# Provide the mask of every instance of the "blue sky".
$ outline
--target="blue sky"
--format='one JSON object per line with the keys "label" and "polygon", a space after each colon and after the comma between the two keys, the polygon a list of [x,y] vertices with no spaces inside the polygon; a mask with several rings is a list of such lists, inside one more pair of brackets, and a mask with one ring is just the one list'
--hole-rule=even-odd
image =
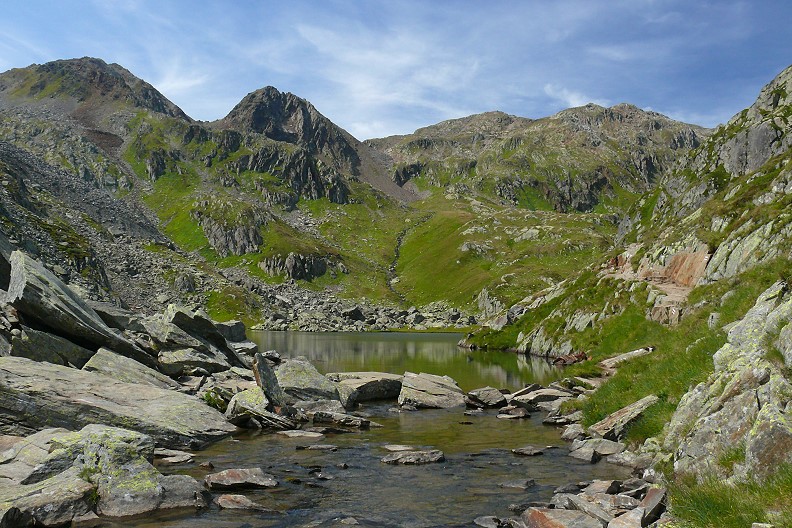
{"label": "blue sky", "polygon": [[442,120],[494,109],[534,119],[589,102],[606,105],[627,102],[685,121],[713,127],[752,103],[761,87],[792,62],[792,1],[764,0],[760,2],[664,0],[449,1],[358,0],[270,1],[26,0],[5,4],[0,22],[0,71],[61,58],[92,56],[119,63],[160,90],[194,119],[211,120],[223,117],[247,93],[268,84],[304,97],[331,119],[360,139],[405,133]]}

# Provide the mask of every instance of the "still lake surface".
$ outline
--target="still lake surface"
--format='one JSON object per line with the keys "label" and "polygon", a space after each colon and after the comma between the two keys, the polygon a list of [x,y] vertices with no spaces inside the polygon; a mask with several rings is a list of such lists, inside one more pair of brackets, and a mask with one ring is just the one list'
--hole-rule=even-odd
{"label": "still lake surface", "polygon": [[[543,412],[524,420],[497,420],[495,410],[476,416],[463,415],[464,409],[393,412],[395,401],[365,405],[359,410],[384,427],[346,434],[328,435],[320,440],[292,439],[273,434],[248,433],[219,442],[196,454],[195,464],[166,468],[162,471],[189,474],[200,480],[209,472],[197,465],[210,460],[217,471],[231,468],[260,467],[275,476],[281,485],[274,489],[234,491],[282,514],[218,510],[216,506],[196,514],[182,512],[114,523],[105,523],[101,526],[191,527],[244,527],[349,526],[354,518],[358,525],[420,527],[473,526],[472,520],[481,515],[512,516],[508,505],[549,500],[555,486],[597,478],[624,478],[628,470],[604,463],[593,465],[567,457],[568,445],[560,439],[560,429],[541,424]],[[322,373],[343,371],[422,372],[452,376],[466,392],[487,385],[515,390],[530,382],[547,383],[563,375],[543,361],[511,353],[468,351],[456,347],[460,334],[248,332],[262,350],[276,350],[284,357],[307,356]],[[381,463],[387,443],[443,450],[447,462],[422,466],[392,466]],[[517,457],[509,450],[530,444],[547,448],[542,456]],[[311,443],[336,445],[337,451],[296,450]],[[529,479],[536,483],[524,488]]]}

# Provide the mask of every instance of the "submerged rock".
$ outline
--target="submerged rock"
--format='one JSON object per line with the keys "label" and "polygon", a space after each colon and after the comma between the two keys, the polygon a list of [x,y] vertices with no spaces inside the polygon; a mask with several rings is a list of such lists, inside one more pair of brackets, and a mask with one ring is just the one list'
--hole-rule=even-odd
{"label": "submerged rock", "polygon": [[380,462],[393,465],[397,464],[406,465],[421,465],[433,463],[439,463],[445,461],[444,453],[439,450],[429,450],[425,451],[400,451],[389,454],[382,458]]}
{"label": "submerged rock", "polygon": [[230,469],[208,475],[205,477],[204,481],[207,487],[212,490],[223,490],[247,488],[267,488],[276,487],[278,484],[277,480],[271,475],[266,473],[260,468],[250,468],[246,469]]}

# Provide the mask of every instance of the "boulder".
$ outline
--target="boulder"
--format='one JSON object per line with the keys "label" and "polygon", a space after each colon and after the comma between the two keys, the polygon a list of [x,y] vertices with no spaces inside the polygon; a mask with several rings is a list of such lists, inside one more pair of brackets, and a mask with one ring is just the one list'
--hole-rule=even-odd
{"label": "boulder", "polygon": [[12,338],[9,355],[17,357],[23,357],[37,361],[42,361],[62,365],[72,365],[81,369],[92,356],[94,352],[77,345],[66,339],[55,335],[23,327],[21,334]]}
{"label": "boulder", "polygon": [[571,446],[569,456],[594,463],[598,462],[601,458],[607,456],[623,452],[626,449],[624,444],[604,439],[589,439],[585,440],[575,440]]}
{"label": "boulder", "polygon": [[192,311],[180,306],[169,304],[162,316],[164,321],[175,325],[190,335],[204,339],[216,346],[222,348],[228,348],[228,343],[213,321],[204,313],[200,310],[196,311]]}
{"label": "boulder", "polygon": [[35,525],[56,526],[69,524],[73,519],[87,514],[92,511],[93,499],[96,493],[96,485],[81,479],[78,468],[71,468],[52,478],[30,485],[0,485],[0,526],[6,527],[29,526]]}
{"label": "boulder", "polygon": [[584,513],[579,511],[559,509],[535,508],[529,508],[522,514],[521,519],[527,528],[603,528],[602,523],[596,519]]}
{"label": "boulder", "polygon": [[149,435],[160,445],[170,447],[198,447],[206,443],[221,439],[236,430],[222,415],[195,398],[178,392],[146,385],[125,383],[103,375],[21,358],[0,357],[0,431],[7,433],[29,433],[48,427],[63,427],[76,430],[94,422],[126,427]]}
{"label": "boulder", "polygon": [[551,388],[542,388],[523,394],[514,396],[510,403],[513,405],[519,405],[529,409],[536,407],[539,403],[546,402],[554,402],[560,399],[568,399],[572,397],[570,393],[565,391]]}
{"label": "boulder", "polygon": [[646,409],[653,405],[659,400],[657,396],[651,395],[643,398],[611,414],[602,420],[589,427],[588,431],[591,436],[616,441],[620,440],[623,436],[628,425],[641,416]]}
{"label": "boulder", "polygon": [[257,385],[263,390],[266,397],[276,409],[287,406],[287,396],[280,385],[278,379],[269,362],[261,352],[254,355],[253,367],[253,371]]}
{"label": "boulder", "polygon": [[340,400],[345,409],[353,409],[360,402],[382,400],[397,400],[402,386],[402,376],[388,373],[370,372],[351,372],[347,373],[330,373],[325,376],[332,381],[336,382]]}
{"label": "boulder", "polygon": [[398,405],[403,406],[412,406],[418,408],[446,408],[461,407],[465,405],[465,395],[454,380],[447,376],[439,376],[430,374],[406,372],[403,379],[401,392],[398,397]]}
{"label": "boulder", "polygon": [[641,528],[646,525],[643,524],[644,509],[639,507],[614,518],[607,524],[607,528]]}
{"label": "boulder", "polygon": [[125,309],[117,307],[111,304],[97,301],[87,300],[87,303],[109,327],[124,331],[129,330],[137,332],[143,332],[144,328],[141,322],[142,316]]}
{"label": "boulder", "polygon": [[274,510],[268,509],[242,495],[223,494],[216,498],[215,502],[220,509],[246,510],[273,513],[279,513]]}
{"label": "boulder", "polygon": [[33,259],[20,251],[14,251],[10,257],[11,273],[8,292],[0,292],[0,303],[10,304],[26,318],[63,336],[68,336],[76,343],[91,348],[106,346],[154,367],[154,360],[135,345],[115,330],[108,327],[95,311],[91,308],[55,275]]}
{"label": "boulder", "polygon": [[293,429],[297,426],[296,422],[285,416],[278,415],[270,410],[271,406],[260,386],[238,392],[230,401],[225,414],[228,421],[237,425],[244,425],[253,418],[260,427],[265,429],[282,430],[288,430]]}
{"label": "boulder", "polygon": [[93,510],[100,515],[115,517],[137,515],[163,509],[190,507],[202,507],[206,504],[197,481],[185,475],[162,476],[150,463],[153,456],[154,442],[150,437],[133,431],[100,425],[91,424],[76,432],[61,430],[46,430],[26,439],[25,445],[11,453],[11,464],[31,468],[22,479],[11,479],[10,489],[0,484],[0,512],[12,506],[30,515],[41,524],[64,524]]}
{"label": "boulder", "polygon": [[529,445],[523,447],[512,449],[512,453],[522,456],[536,456],[541,455],[545,452],[540,448],[533,446]]}
{"label": "boulder", "polygon": [[118,354],[102,346],[83,367],[84,371],[99,373],[123,382],[130,383],[146,384],[165,389],[179,389],[180,385],[170,378],[134,360]]}
{"label": "boulder", "polygon": [[380,462],[393,465],[420,465],[444,462],[445,458],[443,452],[439,450],[427,450],[425,451],[401,451],[392,453],[382,458]]}
{"label": "boulder", "polygon": [[339,399],[337,386],[326,377],[319,373],[317,369],[304,357],[285,359],[276,367],[275,372],[278,383],[285,393],[297,400]]}
{"label": "boulder", "polygon": [[208,475],[204,479],[205,485],[211,490],[225,490],[249,488],[270,488],[278,486],[277,480],[271,475],[266,473],[260,468],[249,468],[247,469],[230,469]]}
{"label": "boulder", "polygon": [[215,322],[214,325],[218,332],[229,342],[242,342],[247,340],[246,331],[244,323],[237,320],[233,320],[225,322]]}
{"label": "boulder", "polygon": [[161,370],[171,376],[179,376],[198,371],[195,369],[200,369],[206,373],[213,373],[228,370],[231,366],[223,355],[200,350],[193,348],[181,348],[177,349],[170,349],[161,351],[158,356],[158,363]]}
{"label": "boulder", "polygon": [[368,428],[374,424],[370,420],[347,414],[321,411],[317,411],[313,413],[313,420],[314,424],[325,423],[346,427],[359,428]]}
{"label": "boulder", "polygon": [[500,390],[490,387],[483,387],[485,388],[476,389],[468,393],[468,396],[474,405],[489,408],[499,408],[507,405],[507,400]]}

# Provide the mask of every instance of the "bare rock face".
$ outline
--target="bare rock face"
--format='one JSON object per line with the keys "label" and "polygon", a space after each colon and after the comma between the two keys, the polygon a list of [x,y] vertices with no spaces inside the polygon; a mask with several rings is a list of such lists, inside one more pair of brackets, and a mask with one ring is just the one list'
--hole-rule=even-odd
{"label": "bare rock face", "polygon": [[160,445],[167,447],[199,447],[205,443],[223,438],[236,430],[221,414],[196,398],[174,391],[147,385],[125,383],[102,375],[21,358],[3,357],[0,361],[0,431],[7,433],[29,433],[48,427],[61,427],[77,429],[93,423],[121,426],[149,435]]}
{"label": "bare rock face", "polygon": [[[663,446],[666,451],[674,453],[674,467],[676,472],[703,476],[714,471],[724,478],[744,479],[751,475],[760,480],[783,463],[792,462],[792,422],[789,418],[789,412],[792,407],[792,385],[777,365],[767,359],[768,348],[776,343],[784,347],[782,338],[792,316],[792,296],[783,283],[777,283],[762,294],[754,305],[740,321],[729,330],[727,343],[713,355],[715,370],[708,380],[695,387],[683,397],[669,425]],[[733,453],[735,449],[744,450],[745,462],[735,464],[732,472],[718,462],[722,456]]]}

